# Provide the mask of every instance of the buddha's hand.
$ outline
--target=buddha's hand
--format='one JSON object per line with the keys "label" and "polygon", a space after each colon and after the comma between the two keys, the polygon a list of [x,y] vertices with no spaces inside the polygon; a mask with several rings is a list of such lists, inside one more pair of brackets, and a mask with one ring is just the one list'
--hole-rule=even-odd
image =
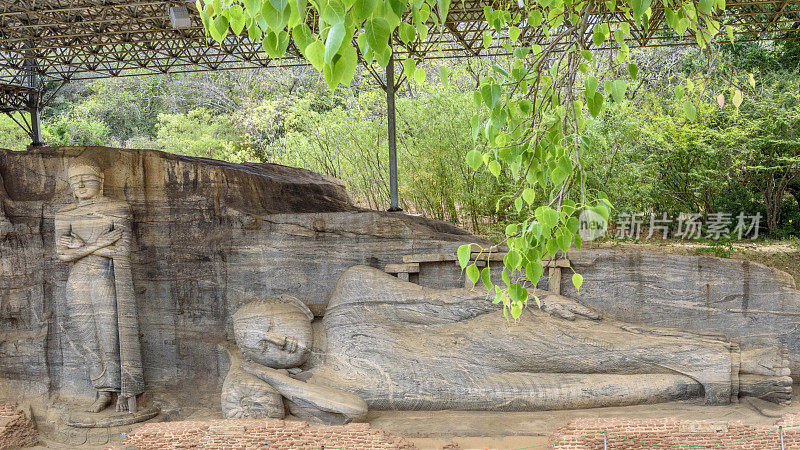
{"label": "buddha's hand", "polygon": [[108,231],[104,233],[98,238],[96,242],[98,246],[104,247],[109,246],[113,244],[119,240],[122,236],[122,230],[117,229],[115,230]]}
{"label": "buddha's hand", "polygon": [[541,309],[546,312],[554,316],[571,321],[580,318],[595,320],[599,320],[603,317],[599,313],[585,306],[565,297],[559,295],[551,294],[545,297],[541,300],[542,304]]}
{"label": "buddha's hand", "polygon": [[63,247],[70,249],[76,249],[84,246],[85,242],[78,236],[71,232],[70,235],[61,236],[59,239],[58,244]]}

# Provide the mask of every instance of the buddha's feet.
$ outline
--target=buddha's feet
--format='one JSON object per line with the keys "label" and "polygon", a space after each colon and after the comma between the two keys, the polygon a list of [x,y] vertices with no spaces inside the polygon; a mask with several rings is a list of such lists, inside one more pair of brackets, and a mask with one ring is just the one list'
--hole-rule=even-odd
{"label": "buddha's feet", "polygon": [[739,382],[739,391],[741,396],[750,396],[781,404],[787,404],[791,402],[793,381],[790,374],[788,355],[785,349],[777,348],[759,348],[742,351]]}
{"label": "buddha's feet", "polygon": [[118,395],[117,398],[116,407],[116,411],[119,412],[124,412],[129,410],[128,401],[129,400],[121,395]]}
{"label": "buddha's feet", "polygon": [[101,411],[107,407],[112,403],[112,396],[111,392],[101,391],[98,394],[97,398],[85,411],[92,413],[97,413]]}
{"label": "buddha's feet", "polygon": [[780,404],[790,404],[792,396],[792,378],[787,376],[781,376],[773,377],[758,375],[750,375],[744,374],[740,376],[740,396],[750,396]]}

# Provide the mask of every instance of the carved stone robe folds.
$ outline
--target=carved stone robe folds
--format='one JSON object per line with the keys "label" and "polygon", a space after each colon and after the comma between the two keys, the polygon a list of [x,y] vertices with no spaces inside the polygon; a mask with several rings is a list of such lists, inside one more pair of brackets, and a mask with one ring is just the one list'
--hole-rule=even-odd
{"label": "carved stone robe folds", "polygon": [[512,410],[566,409],[651,403],[704,396],[707,404],[726,404],[738,394],[739,347],[723,340],[675,330],[635,327],[617,321],[563,320],[530,306],[517,325],[508,325],[499,307],[487,300],[485,288],[437,290],[402,281],[373,268],[360,266],[348,269],[337,283],[323,320],[317,325],[314,359],[306,365],[313,381],[359,395],[374,409],[418,410],[423,409]]}
{"label": "carved stone robe folds", "polygon": [[70,329],[70,341],[86,360],[92,385],[97,391],[114,391],[127,398],[142,393],[144,388],[136,308],[132,284],[129,249],[131,241],[131,211],[128,203],[102,198],[85,205],[69,205],[58,212],[55,218],[55,238],[73,233],[87,243],[95,242],[99,236],[108,231],[118,229],[123,230],[123,236],[114,246],[123,250],[111,258],[91,254],[73,262],[67,281],[66,291]]}

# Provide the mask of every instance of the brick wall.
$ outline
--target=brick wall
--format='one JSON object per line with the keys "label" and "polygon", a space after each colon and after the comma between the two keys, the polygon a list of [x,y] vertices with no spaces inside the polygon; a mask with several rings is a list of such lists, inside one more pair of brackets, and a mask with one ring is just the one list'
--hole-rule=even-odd
{"label": "brick wall", "polygon": [[[626,418],[579,418],[556,430],[550,439],[552,449],[565,450],[580,450],[603,449],[603,431],[608,432],[608,449],[623,450],[663,448],[670,445],[704,445],[728,443],[714,447],[728,450],[739,449],[755,449],[759,450],[780,449],[780,433],[775,429],[779,426],[787,427],[783,431],[785,449],[800,449],[800,418],[800,414],[784,415],[776,424],[749,424],[742,421],[701,421],[679,420],[675,418],[642,419]],[[577,437],[597,433],[589,437],[576,439]],[[644,442],[658,445],[648,445]],[[570,440],[566,442],[556,442]]]}
{"label": "brick wall", "polygon": [[37,433],[31,420],[22,409],[20,409],[17,403],[0,403],[0,449],[8,449],[34,446],[37,441]]}
{"label": "brick wall", "polygon": [[335,448],[351,450],[364,449],[414,449],[414,445],[405,439],[394,436],[380,429],[371,428],[368,424],[350,424],[342,426],[326,426],[310,425],[305,422],[277,420],[229,419],[225,420],[169,422],[145,424],[129,434],[123,445],[141,449],[194,448],[212,449],[267,448],[274,450],[282,450]]}

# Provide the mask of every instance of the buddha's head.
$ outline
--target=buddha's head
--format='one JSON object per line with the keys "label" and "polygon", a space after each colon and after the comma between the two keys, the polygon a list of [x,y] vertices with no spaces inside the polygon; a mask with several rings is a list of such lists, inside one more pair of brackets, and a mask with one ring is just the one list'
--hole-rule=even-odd
{"label": "buddha's head", "polygon": [[94,162],[86,158],[78,158],[71,163],[68,170],[68,180],[74,196],[79,201],[86,201],[102,195],[103,191],[103,173],[99,166]]}
{"label": "buddha's head", "polygon": [[254,301],[244,305],[233,315],[233,326],[236,342],[243,355],[257,363],[276,369],[298,367],[306,361],[310,353],[313,340],[311,324],[313,315],[305,304],[293,297],[271,298]]}

